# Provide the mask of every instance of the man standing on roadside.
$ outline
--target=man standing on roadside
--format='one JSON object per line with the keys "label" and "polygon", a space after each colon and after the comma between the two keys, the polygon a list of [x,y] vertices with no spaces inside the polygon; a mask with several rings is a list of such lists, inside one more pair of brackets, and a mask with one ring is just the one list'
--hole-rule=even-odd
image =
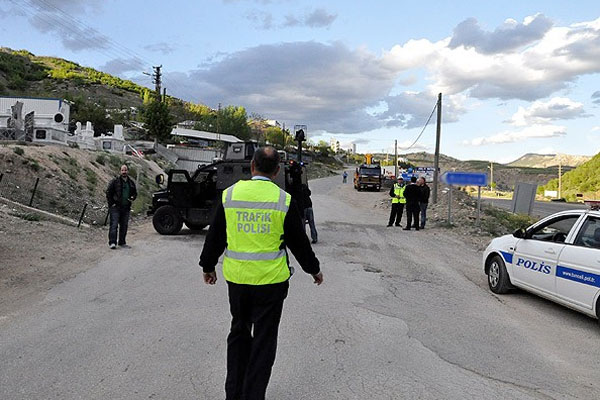
{"label": "man standing on roadside", "polygon": [[390,215],[387,227],[391,227],[395,220],[395,226],[400,226],[402,215],[404,210],[404,206],[406,202],[404,195],[405,185],[402,177],[398,177],[397,183],[394,184],[390,190],[389,194],[392,200]]}
{"label": "man standing on roadside", "polygon": [[418,185],[421,192],[421,196],[419,202],[420,211],[421,215],[420,228],[424,229],[426,221],[426,212],[430,195],[430,188],[426,183],[424,177],[420,177],[417,182],[417,186]]}
{"label": "man standing on roadside", "polygon": [[346,171],[344,171],[343,174],[343,182],[344,184],[347,183],[347,177],[348,175]]}
{"label": "man standing on roadside", "polygon": [[414,226],[415,230],[419,231],[419,204],[421,196],[421,192],[419,188],[416,184],[417,177],[413,176],[412,175],[410,184],[406,186],[404,193],[406,199],[407,219],[407,226],[402,230],[410,230],[414,219]]}
{"label": "man standing on roadside", "polygon": [[221,254],[225,252],[223,263],[223,276],[227,283],[232,320],[227,342],[227,375],[225,385],[226,399],[264,400],[276,354],[278,331],[284,301],[288,292],[290,273],[289,262],[286,247],[290,249],[304,271],[312,275],[315,284],[320,285],[323,281],[319,263],[312,249],[304,230],[304,225],[294,199],[271,181],[279,172],[279,155],[272,146],[256,149],[251,164],[252,179],[239,181],[225,190],[206,238],[199,263],[203,270],[205,284],[214,285],[217,280],[215,267]]}
{"label": "man standing on roadside", "polygon": [[[110,182],[106,191],[106,196],[109,208],[110,222],[110,227],[108,236],[109,240],[109,247],[116,250],[117,244],[122,247],[128,247],[126,243],[126,238],[130,213],[131,205],[137,196],[136,184],[129,178],[127,165],[122,165],[120,169],[120,176],[116,177]],[[117,229],[118,231],[118,242],[117,239]]]}

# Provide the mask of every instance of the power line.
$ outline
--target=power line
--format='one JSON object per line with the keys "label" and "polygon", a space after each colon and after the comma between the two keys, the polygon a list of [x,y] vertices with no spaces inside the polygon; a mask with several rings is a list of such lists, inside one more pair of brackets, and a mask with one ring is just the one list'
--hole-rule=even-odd
{"label": "power line", "polygon": [[407,151],[411,149],[418,141],[421,137],[428,125],[437,107],[437,101],[433,109],[424,126],[419,134],[413,143],[407,148],[403,149],[403,151]]}

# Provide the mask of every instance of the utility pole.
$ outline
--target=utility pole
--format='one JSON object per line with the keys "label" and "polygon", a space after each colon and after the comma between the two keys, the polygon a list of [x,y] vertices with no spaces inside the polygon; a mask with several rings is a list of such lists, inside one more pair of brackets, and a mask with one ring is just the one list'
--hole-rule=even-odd
{"label": "utility pole", "polygon": [[220,130],[221,132],[220,125],[220,120],[221,108],[221,104],[219,101],[218,105],[217,116],[217,141],[220,141]]}
{"label": "utility pole", "polygon": [[558,197],[559,199],[563,196],[561,196],[562,188],[562,165],[561,156],[559,156],[558,175]]}
{"label": "utility pole", "polygon": [[441,128],[442,106],[442,93],[438,93],[437,110],[437,117],[436,138],[436,142],[434,160],[434,174],[433,197],[433,203],[437,203],[438,188],[439,180],[439,160],[440,146]]}
{"label": "utility pole", "polygon": [[163,93],[162,102],[166,103],[166,101],[167,89],[165,88],[163,88]]}
{"label": "utility pole", "polygon": [[492,193],[494,189],[493,178],[493,162],[494,161],[490,162],[490,191],[492,191]]}
{"label": "utility pole", "polygon": [[397,146],[397,140],[395,140],[394,153],[394,158],[395,172],[395,176],[397,180],[398,178],[398,163]]}
{"label": "utility pole", "polygon": [[155,89],[157,98],[160,99],[161,93],[162,75],[161,71],[162,65],[158,66],[153,66],[154,72],[152,76],[153,76],[153,82],[155,85]]}

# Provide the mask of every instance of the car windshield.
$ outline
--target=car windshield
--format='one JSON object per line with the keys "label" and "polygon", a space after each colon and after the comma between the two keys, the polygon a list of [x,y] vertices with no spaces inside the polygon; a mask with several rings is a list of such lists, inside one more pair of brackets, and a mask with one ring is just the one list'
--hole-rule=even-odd
{"label": "car windshield", "polygon": [[380,170],[377,168],[361,168],[360,170],[360,174],[362,175],[379,176],[380,174]]}

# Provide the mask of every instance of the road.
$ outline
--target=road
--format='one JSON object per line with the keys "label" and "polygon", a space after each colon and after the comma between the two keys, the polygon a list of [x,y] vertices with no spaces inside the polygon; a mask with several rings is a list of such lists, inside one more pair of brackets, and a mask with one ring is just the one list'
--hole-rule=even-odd
{"label": "road", "polygon": [[[314,248],[323,265],[325,283],[316,288],[308,276],[299,271],[292,279],[281,325],[278,355],[268,392],[269,400],[301,399],[583,399],[600,398],[598,360],[600,356],[598,323],[592,319],[521,291],[499,297],[490,292],[481,269],[481,255],[443,228],[431,228],[418,232],[385,227],[387,211],[373,206],[375,193],[353,191],[351,183],[342,186],[340,176],[311,182],[319,242]],[[229,325],[226,286],[221,277],[214,288],[203,284],[197,261],[205,233],[166,237],[153,233],[149,224],[130,236],[131,249],[106,252],[106,257],[84,273],[49,290],[44,300],[26,311],[0,318],[0,399],[218,399],[224,397],[225,341]]]}
{"label": "road", "polygon": [[[539,217],[545,217],[554,213],[567,210],[578,209],[585,209],[589,207],[584,204],[576,203],[550,202],[535,201],[532,214]],[[509,210],[511,210],[512,200],[504,199],[485,198],[481,200],[486,203],[491,204],[497,207]]]}

